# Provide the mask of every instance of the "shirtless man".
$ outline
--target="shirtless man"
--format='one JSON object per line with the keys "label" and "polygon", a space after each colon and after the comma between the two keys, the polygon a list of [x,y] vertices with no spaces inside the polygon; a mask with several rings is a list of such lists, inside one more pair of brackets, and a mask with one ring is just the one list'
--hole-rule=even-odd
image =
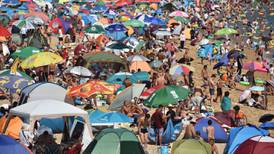
{"label": "shirtless man", "polygon": [[211,106],[212,105],[213,97],[214,97],[214,93],[215,89],[214,90],[215,85],[214,80],[216,77],[216,75],[214,74],[209,78],[208,82],[209,88],[210,98],[209,96],[210,102]]}
{"label": "shirtless man", "polygon": [[194,126],[196,122],[192,119],[190,122],[190,124],[186,126],[185,131],[184,137],[182,138],[187,139],[193,139],[197,136],[196,133]]}
{"label": "shirtless man", "polygon": [[161,73],[157,76],[159,77],[156,79],[156,86],[165,86],[166,82],[166,81],[165,77],[163,73]]}
{"label": "shirtless man", "polygon": [[216,103],[218,99],[218,97],[221,103],[222,96],[222,92],[223,82],[221,78],[220,78],[217,83],[217,94],[215,99],[214,100]]}
{"label": "shirtless man", "polygon": [[212,125],[212,120],[208,120],[208,125],[206,129],[208,137],[208,141],[211,139],[215,140],[215,136],[214,138],[215,134],[215,130],[213,126]]}
{"label": "shirtless man", "polygon": [[201,75],[203,79],[203,85],[200,87],[206,87],[207,85],[207,81],[209,76],[208,75],[207,65],[204,65],[203,69],[201,71]]}

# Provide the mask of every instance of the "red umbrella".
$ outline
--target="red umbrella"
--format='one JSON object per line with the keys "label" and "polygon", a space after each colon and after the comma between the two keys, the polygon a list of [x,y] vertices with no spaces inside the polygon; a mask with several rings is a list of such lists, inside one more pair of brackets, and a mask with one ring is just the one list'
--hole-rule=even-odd
{"label": "red umbrella", "polygon": [[63,32],[64,34],[65,32],[65,31],[62,25],[63,25],[61,19],[60,18],[56,18],[52,20],[49,24],[49,25],[53,31],[53,32],[57,34],[59,29],[60,26]]}
{"label": "red umbrella", "polygon": [[131,1],[127,0],[120,0],[116,2],[116,6],[121,7],[126,5],[130,5],[133,3]]}
{"label": "red umbrella", "polygon": [[159,86],[155,86],[150,88],[146,90],[141,94],[140,98],[146,99],[151,95],[157,90],[164,87],[165,86],[161,85]]}
{"label": "red umbrella", "polygon": [[4,26],[3,28],[0,24],[0,37],[10,37],[11,35],[11,34],[8,30],[8,28],[7,30]]}
{"label": "red umbrella", "polygon": [[263,66],[264,65],[258,62],[254,61],[252,62],[244,63],[243,68],[249,70],[257,71],[262,72],[267,72],[267,69]]}

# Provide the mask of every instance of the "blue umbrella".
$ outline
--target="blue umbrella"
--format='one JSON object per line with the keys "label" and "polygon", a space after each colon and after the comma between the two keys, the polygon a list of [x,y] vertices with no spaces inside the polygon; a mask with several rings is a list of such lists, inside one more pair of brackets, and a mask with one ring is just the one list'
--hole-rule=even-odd
{"label": "blue umbrella", "polygon": [[137,81],[136,77],[131,74],[132,73],[122,72],[118,72],[120,73],[116,73],[111,76],[106,80],[108,83],[117,84],[122,84],[125,79],[130,79],[132,83],[136,83]]}
{"label": "blue umbrella", "polygon": [[116,24],[112,24],[106,27],[105,30],[112,32],[119,31],[126,31],[127,29],[123,24],[119,23],[114,23]]}
{"label": "blue umbrella", "polygon": [[110,9],[106,10],[103,14],[108,17],[111,18],[115,18],[118,14],[113,10]]}
{"label": "blue umbrella", "polygon": [[147,17],[149,18],[145,18],[144,22],[145,22],[155,25],[159,25],[162,26],[167,24],[162,20],[158,18],[154,17]]}
{"label": "blue umbrella", "polygon": [[141,72],[137,72],[132,75],[137,79],[137,82],[138,80],[143,81],[149,81],[149,77],[150,77],[148,72],[140,71]]}
{"label": "blue umbrella", "polygon": [[11,154],[29,154],[28,150],[22,145],[14,139],[5,135],[0,134],[0,147],[1,151],[0,153]]}
{"label": "blue umbrella", "polygon": [[228,53],[226,53],[220,60],[217,64],[214,65],[213,69],[216,69],[222,66],[224,66],[228,64],[229,62]]}
{"label": "blue umbrella", "polygon": [[29,85],[33,84],[33,81],[27,79],[20,76],[14,75],[10,75],[8,76],[1,76],[0,79],[0,86],[7,88],[10,92],[10,93],[14,93],[18,92],[18,93],[25,87]]}
{"label": "blue umbrella", "polygon": [[92,9],[99,12],[101,12],[107,10],[107,7],[105,6],[96,6]]}
{"label": "blue umbrella", "polygon": [[102,112],[98,110],[96,110],[89,114],[90,123],[93,125],[111,125],[123,123],[130,123],[134,121],[126,115],[118,112]]}
{"label": "blue umbrella", "polygon": [[128,36],[124,33],[126,32],[120,31],[108,31],[107,30],[106,35],[112,39],[112,40],[119,41],[127,37]]}
{"label": "blue umbrella", "polygon": [[3,0],[2,3],[10,5],[20,5],[21,3],[17,0]]}

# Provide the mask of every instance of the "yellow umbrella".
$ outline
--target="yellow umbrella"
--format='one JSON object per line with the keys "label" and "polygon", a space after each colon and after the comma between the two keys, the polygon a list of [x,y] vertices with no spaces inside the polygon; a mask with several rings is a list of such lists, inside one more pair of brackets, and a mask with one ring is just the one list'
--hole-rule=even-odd
{"label": "yellow umbrella", "polygon": [[131,19],[127,16],[121,16],[120,20],[121,22],[125,22]]}
{"label": "yellow umbrella", "polygon": [[36,54],[35,54],[29,57],[23,61],[20,65],[23,69],[33,68],[43,66],[59,63],[59,62],[63,61],[63,58],[60,56],[56,54],[49,52],[41,52]]}

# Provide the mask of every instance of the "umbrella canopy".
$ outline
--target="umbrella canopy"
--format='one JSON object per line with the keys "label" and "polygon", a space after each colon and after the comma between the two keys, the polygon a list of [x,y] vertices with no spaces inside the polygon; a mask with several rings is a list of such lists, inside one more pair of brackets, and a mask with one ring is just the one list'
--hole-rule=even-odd
{"label": "umbrella canopy", "polygon": [[141,55],[134,55],[127,58],[127,60],[131,62],[136,61],[151,61],[149,59]]}
{"label": "umbrella canopy", "polygon": [[40,18],[35,16],[32,16],[28,17],[25,19],[35,25],[43,25],[45,22]]}
{"label": "umbrella canopy", "polygon": [[87,76],[85,77],[92,76],[93,75],[91,71],[88,69],[84,67],[80,66],[76,66],[72,68],[71,68],[69,72],[73,74],[75,74],[81,76]]}
{"label": "umbrella canopy", "polygon": [[46,23],[48,23],[50,21],[50,17],[49,19],[48,15],[44,14],[46,13],[40,12],[31,12],[29,13],[24,15],[26,18],[31,17],[37,17],[41,19]]}
{"label": "umbrella canopy", "polygon": [[0,135],[0,147],[1,151],[0,153],[11,154],[30,154],[31,152],[25,147],[14,139],[8,136],[1,134]]}
{"label": "umbrella canopy", "polygon": [[172,66],[170,69],[169,74],[176,77],[176,76],[180,76],[180,75],[184,74],[188,75],[190,71],[194,72],[196,70],[192,67],[187,65],[174,65],[176,66]]}
{"label": "umbrella canopy", "polygon": [[43,66],[59,63],[59,62],[63,61],[63,58],[60,56],[56,54],[49,52],[39,52],[41,53],[37,53],[25,59],[20,65],[23,69],[32,68]]}
{"label": "umbrella canopy", "polygon": [[207,39],[202,39],[199,43],[199,45],[205,45],[209,43],[209,40]]}
{"label": "umbrella canopy", "polygon": [[158,68],[162,66],[163,64],[164,63],[159,60],[156,59],[154,60],[150,63],[150,66],[153,68]]}
{"label": "umbrella canopy", "polygon": [[261,72],[267,72],[267,70],[268,69],[264,68],[263,64],[262,64],[258,62],[254,61],[252,62],[244,63],[243,68],[249,70]]}
{"label": "umbrella canopy", "polygon": [[7,28],[3,27],[0,25],[0,37],[10,37],[11,35],[11,34],[8,30]]}
{"label": "umbrella canopy", "polygon": [[110,44],[112,45],[107,46],[107,48],[115,50],[122,50],[127,49],[131,49],[132,47],[125,44],[123,43],[118,42],[114,43]]}
{"label": "umbrella canopy", "polygon": [[14,75],[11,75],[7,76],[0,76],[0,86],[7,88],[10,92],[11,93],[18,93],[25,87],[29,85],[33,84],[33,81],[26,79],[20,76]]}
{"label": "umbrella canopy", "polygon": [[252,91],[256,91],[260,92],[265,90],[265,88],[260,86],[254,86],[248,89]]}
{"label": "umbrella canopy", "polygon": [[105,30],[112,32],[117,31],[126,31],[127,29],[124,25],[119,23],[114,23],[116,24],[112,24],[106,27]]}
{"label": "umbrella canopy", "polygon": [[25,28],[29,30],[31,29],[35,29],[35,28],[32,23],[27,20],[18,20],[14,22],[13,25],[19,29]]}
{"label": "umbrella canopy", "polygon": [[179,16],[175,16],[173,19],[177,21],[185,24],[190,23],[190,20],[186,18]]}
{"label": "umbrella canopy", "polygon": [[137,82],[138,80],[143,81],[149,81],[149,77],[150,77],[149,73],[145,71],[139,71],[135,73],[132,75],[136,78]]}
{"label": "umbrella canopy", "polygon": [[238,33],[237,30],[230,28],[223,28],[221,29],[216,32],[215,31],[215,35],[226,35],[237,34]]}
{"label": "umbrella canopy", "polygon": [[125,26],[138,27],[136,28],[140,27],[144,27],[145,24],[141,21],[140,20],[132,19],[131,20],[124,22],[124,23]]}
{"label": "umbrella canopy", "polygon": [[133,74],[126,72],[119,72],[117,73],[116,73],[109,77],[106,81],[109,83],[117,83],[119,84],[124,83],[122,82],[126,79],[130,79],[132,83],[136,83],[137,81],[136,77],[134,76],[133,75]]}
{"label": "umbrella canopy", "polygon": [[88,27],[84,30],[86,33],[99,34],[105,33],[105,32],[104,28],[100,25],[93,25],[89,27]]}
{"label": "umbrella canopy", "polygon": [[263,122],[262,123],[270,121],[273,119],[274,119],[274,115],[272,114],[265,114],[261,116],[259,120],[259,122]]}
{"label": "umbrella canopy", "polygon": [[171,17],[180,16],[181,17],[185,17],[185,18],[189,17],[188,14],[182,11],[176,10],[178,11],[174,11],[168,15]]}
{"label": "umbrella canopy", "polygon": [[155,91],[149,98],[145,100],[144,104],[147,106],[153,107],[157,107],[160,105],[166,106],[170,104],[176,104],[178,101],[183,100],[187,98],[189,94],[189,90],[186,89],[182,87],[173,85],[169,85],[171,86],[166,86],[160,89]]}
{"label": "umbrella canopy", "polygon": [[111,53],[102,52],[99,52],[95,53],[89,54],[85,56],[86,61],[90,63],[105,62],[109,62],[120,63],[125,65],[126,64],[126,60],[121,58],[120,57],[115,55]]}
{"label": "umbrella canopy", "polygon": [[4,69],[6,70],[1,70],[0,72],[0,76],[6,76],[15,75],[20,76],[27,79],[32,80],[32,78],[24,72],[18,71],[18,70],[14,73],[9,69]]}
{"label": "umbrella canopy", "polygon": [[164,87],[165,86],[161,85],[159,86],[155,86],[148,89],[143,92],[142,93],[140,96],[140,98],[145,99],[146,99],[150,96],[157,90]]}
{"label": "umbrella canopy", "polygon": [[144,71],[148,72],[152,71],[152,70],[149,64],[145,61],[133,61],[132,63],[131,61],[130,67],[130,71],[134,71],[132,70],[137,71],[140,69],[142,71]]}
{"label": "umbrella canopy", "polygon": [[106,82],[102,81],[92,80],[78,86],[73,87],[68,90],[67,95],[72,96],[78,96],[83,98],[87,98],[95,94],[108,94],[106,95],[114,94],[114,93],[120,86],[121,85],[110,84]]}
{"label": "umbrella canopy", "polygon": [[134,121],[126,115],[119,112],[103,112],[99,110],[95,110],[89,114],[89,119],[92,126],[112,125],[124,123],[130,123]]}
{"label": "umbrella canopy", "polygon": [[14,58],[18,58],[23,60],[29,57],[34,54],[41,52],[39,49],[31,46],[26,47],[22,48],[16,50],[11,56]]}

